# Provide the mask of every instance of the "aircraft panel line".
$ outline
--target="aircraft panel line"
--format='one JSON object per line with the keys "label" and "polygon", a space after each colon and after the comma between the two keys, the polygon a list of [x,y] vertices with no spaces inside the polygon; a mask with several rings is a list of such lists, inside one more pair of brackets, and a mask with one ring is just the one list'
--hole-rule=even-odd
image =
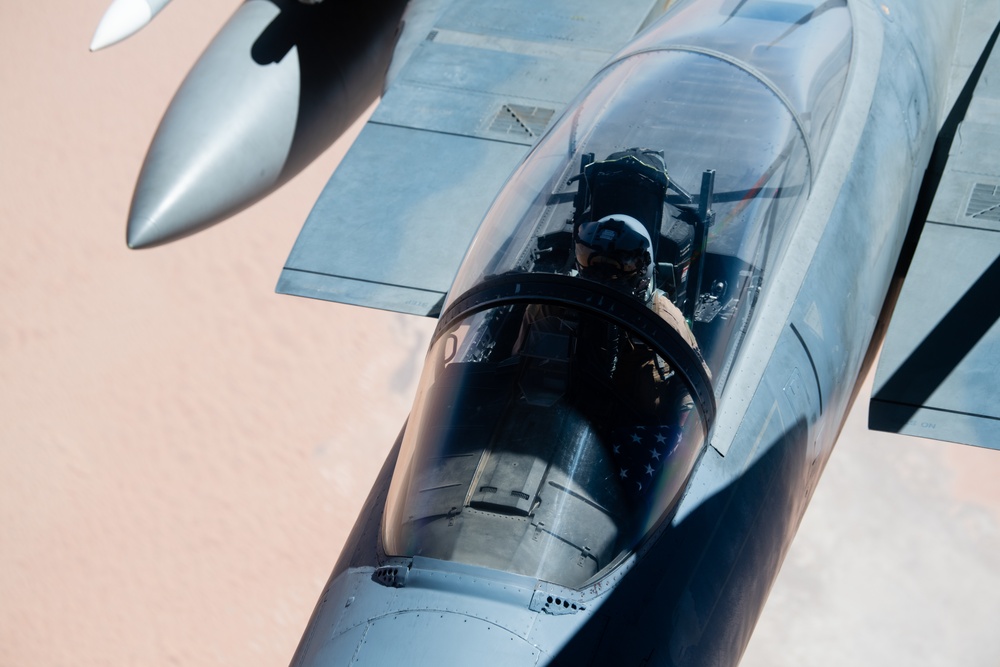
{"label": "aircraft panel line", "polygon": [[504,144],[520,146],[524,146],[525,144],[518,142],[461,133],[436,130],[376,121],[368,121],[369,124],[424,132],[435,134],[465,138],[469,138],[486,141]]}
{"label": "aircraft panel line", "polygon": [[608,60],[621,46],[617,45],[610,49],[582,49],[575,47],[568,47],[549,42],[530,42],[514,38],[494,36],[487,37],[481,34],[439,28],[434,31],[428,40],[437,43],[518,54],[549,58],[559,58],[574,62],[589,61],[599,66]]}
{"label": "aircraft panel line", "polygon": [[871,403],[882,403],[888,405],[894,405],[902,407],[952,414],[967,416],[1000,422],[1000,417],[989,415],[938,407],[924,403],[920,404],[881,398],[872,398]]}
{"label": "aircraft panel line", "polygon": [[820,379],[813,356],[800,333],[794,323],[790,323],[790,328],[802,346],[810,363],[817,386],[820,414],[823,414],[823,397]]}
{"label": "aircraft panel line", "polygon": [[327,277],[351,281],[406,289],[408,290],[421,291],[429,293],[444,295],[446,293],[434,290],[418,288],[408,285],[402,285],[366,279],[353,276],[347,276],[286,266],[282,270]]}
{"label": "aircraft panel line", "polygon": [[937,225],[969,230],[996,233],[1000,233],[1000,230],[991,229],[987,228],[954,222],[928,220],[924,223],[927,225]]}

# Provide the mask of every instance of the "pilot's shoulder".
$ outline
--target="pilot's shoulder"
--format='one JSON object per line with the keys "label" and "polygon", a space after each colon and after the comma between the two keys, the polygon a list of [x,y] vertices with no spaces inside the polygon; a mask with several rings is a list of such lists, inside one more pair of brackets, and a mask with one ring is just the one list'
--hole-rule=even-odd
{"label": "pilot's shoulder", "polygon": [[661,318],[665,320],[676,330],[681,333],[684,337],[692,346],[696,346],[696,342],[683,314],[679,307],[671,301],[667,295],[661,290],[655,290],[652,297],[651,303],[651,307]]}
{"label": "pilot's shoulder", "polygon": [[677,331],[696,354],[701,362],[709,378],[713,377],[711,372],[702,356],[698,342],[691,328],[679,307],[671,301],[667,295],[660,290],[655,290],[651,302],[651,308],[676,331]]}

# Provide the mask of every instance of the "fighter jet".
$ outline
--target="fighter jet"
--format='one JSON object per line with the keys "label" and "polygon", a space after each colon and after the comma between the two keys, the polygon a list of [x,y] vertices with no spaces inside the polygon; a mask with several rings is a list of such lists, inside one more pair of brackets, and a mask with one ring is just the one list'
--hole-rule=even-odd
{"label": "fighter jet", "polygon": [[[981,233],[971,266],[939,281],[949,289],[1000,254],[992,213],[1000,182],[997,134],[1000,58],[991,58],[1000,10],[994,3],[739,0],[580,2],[442,0],[408,5],[382,102],[323,191],[282,271],[278,291],[439,318],[410,416],[386,460],[292,659],[292,665],[722,665],[738,663],[881,335],[911,221]],[[997,340],[993,304],[966,344],[964,359],[981,359]],[[977,414],[965,442],[992,446],[989,414]],[[923,198],[969,176],[976,184],[951,190],[925,213]],[[906,283],[926,268],[919,246]],[[924,174],[936,150],[944,167]]]}

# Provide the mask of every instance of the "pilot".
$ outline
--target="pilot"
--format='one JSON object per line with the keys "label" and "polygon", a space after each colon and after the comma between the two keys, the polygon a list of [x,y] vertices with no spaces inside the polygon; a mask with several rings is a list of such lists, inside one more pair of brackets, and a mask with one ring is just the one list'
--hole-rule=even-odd
{"label": "pilot", "polygon": [[653,288],[653,271],[652,244],[646,228],[635,218],[622,214],[613,214],[596,221],[581,224],[575,234],[576,265],[580,276],[608,285],[638,298],[672,326],[696,352],[700,353],[697,342],[680,309],[661,291]]}
{"label": "pilot", "polygon": [[[674,375],[670,365],[646,345],[603,318],[583,315],[565,307],[547,304],[531,304],[526,309],[513,352],[528,358],[545,358],[549,365],[556,361],[569,361],[570,356],[598,376],[620,385],[627,394],[645,395],[644,404],[658,407],[665,382]],[[654,289],[652,245],[648,232],[639,221],[629,215],[616,214],[581,224],[574,235],[576,273],[581,277],[604,284],[637,299],[656,313],[672,327],[701,359],[697,342],[680,309],[660,290]],[[557,348],[561,354],[552,355]]]}
{"label": "pilot", "polygon": [[577,229],[574,236],[577,269],[581,276],[610,286],[648,302],[652,294],[652,276],[653,266],[650,237],[644,226],[633,217],[621,214],[607,216],[596,221],[582,223]]}
{"label": "pilot", "polygon": [[[695,353],[710,377],[693,333],[681,311],[664,292],[654,288],[652,245],[650,237],[644,225],[634,218],[623,214],[613,214],[596,221],[581,224],[574,235],[577,272],[581,277],[596,281],[639,299],[677,331]],[[622,395],[634,398],[631,406],[644,426],[673,424],[678,439],[685,423],[695,408],[692,396],[684,383],[675,379],[672,365],[640,339],[621,331],[615,342],[615,364],[610,380]],[[610,416],[610,423],[621,416]]]}

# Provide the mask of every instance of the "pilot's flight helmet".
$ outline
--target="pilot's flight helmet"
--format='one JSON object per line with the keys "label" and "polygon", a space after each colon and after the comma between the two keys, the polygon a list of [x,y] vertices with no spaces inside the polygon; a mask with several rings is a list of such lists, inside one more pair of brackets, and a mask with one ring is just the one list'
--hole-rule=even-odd
{"label": "pilot's flight helmet", "polygon": [[607,284],[644,300],[650,295],[653,263],[651,249],[652,245],[650,237],[644,226],[633,217],[622,214],[613,214],[596,221],[582,223],[575,232],[575,249],[577,266],[581,276]]}

